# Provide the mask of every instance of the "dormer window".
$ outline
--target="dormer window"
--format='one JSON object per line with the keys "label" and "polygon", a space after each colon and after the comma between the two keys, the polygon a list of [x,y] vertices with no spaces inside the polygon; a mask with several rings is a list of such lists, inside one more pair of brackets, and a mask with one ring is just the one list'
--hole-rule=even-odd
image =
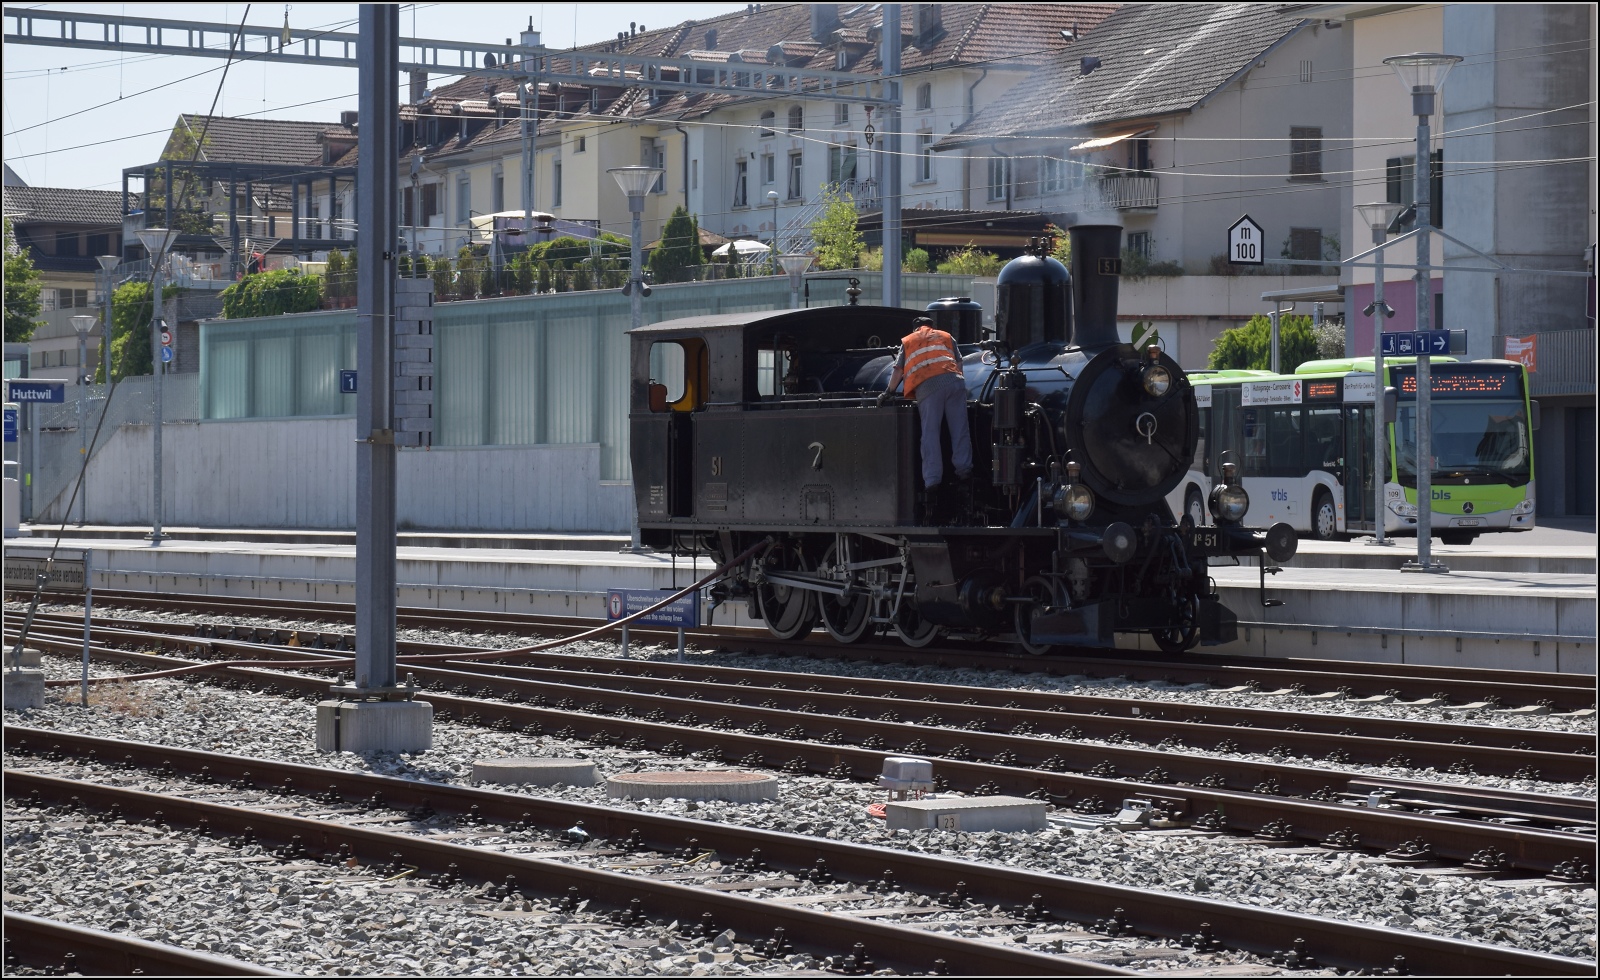
{"label": "dormer window", "polygon": [[846,70],[849,66],[849,54],[845,49],[841,48],[836,52],[836,70]]}
{"label": "dormer window", "polygon": [[760,116],[760,137],[765,138],[774,136],[775,116],[775,112],[771,110],[764,110]]}

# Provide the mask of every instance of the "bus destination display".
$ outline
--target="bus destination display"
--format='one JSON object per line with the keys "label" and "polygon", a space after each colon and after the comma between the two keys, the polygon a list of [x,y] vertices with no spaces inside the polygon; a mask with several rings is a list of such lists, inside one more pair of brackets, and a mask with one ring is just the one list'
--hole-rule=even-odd
{"label": "bus destination display", "polygon": [[[1436,395],[1477,396],[1521,396],[1518,374],[1511,372],[1486,372],[1434,373],[1431,377],[1430,391]],[[1404,395],[1414,396],[1417,391],[1417,380],[1414,372],[1407,372],[1399,377],[1399,390]]]}

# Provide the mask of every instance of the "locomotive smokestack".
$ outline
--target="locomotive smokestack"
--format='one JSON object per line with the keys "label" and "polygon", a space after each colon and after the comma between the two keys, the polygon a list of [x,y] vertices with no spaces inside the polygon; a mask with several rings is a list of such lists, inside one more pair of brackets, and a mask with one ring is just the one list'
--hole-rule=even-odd
{"label": "locomotive smokestack", "polygon": [[1071,277],[1074,302],[1074,340],[1081,349],[1102,348],[1120,343],[1116,323],[1121,262],[1121,227],[1106,225],[1078,225],[1070,228],[1072,273]]}

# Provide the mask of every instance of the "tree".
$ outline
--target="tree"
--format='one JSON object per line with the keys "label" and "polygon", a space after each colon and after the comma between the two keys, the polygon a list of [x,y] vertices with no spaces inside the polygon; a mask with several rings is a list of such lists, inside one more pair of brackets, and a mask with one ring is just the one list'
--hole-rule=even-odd
{"label": "tree", "polygon": [[655,283],[670,283],[691,281],[696,278],[700,268],[704,263],[704,256],[700,243],[697,219],[689,214],[684,207],[678,205],[664,227],[660,240],[649,256],[647,264]]}
{"label": "tree", "polygon": [[[112,349],[113,381],[128,377],[153,374],[153,360],[151,346],[151,319],[153,314],[152,287],[149,281],[130,281],[117,289],[112,296]],[[183,292],[177,284],[166,284],[162,291],[164,312],[171,314],[170,301]],[[103,363],[97,371],[97,381],[105,381]]]}
{"label": "tree", "polygon": [[847,192],[829,189],[824,191],[822,211],[810,227],[815,247],[818,267],[822,269],[847,269],[856,267],[858,257],[866,244],[858,228],[859,214],[852,196]]}
{"label": "tree", "polygon": [[21,248],[16,241],[11,223],[8,218],[3,224],[4,246],[4,297],[5,341],[9,343],[26,343],[40,323],[41,299],[40,276],[27,251]]}
{"label": "tree", "polygon": [[445,255],[441,255],[432,261],[431,269],[436,299],[442,301],[445,297],[454,294],[453,285],[454,273],[450,259]]}
{"label": "tree", "polygon": [[969,243],[967,247],[953,254],[943,262],[938,264],[936,271],[943,274],[967,275],[984,277],[997,275],[1003,263],[997,255],[979,250]]}
{"label": "tree", "polygon": [[[1218,338],[1209,358],[1209,366],[1215,370],[1232,369],[1271,370],[1270,318],[1259,313],[1243,326],[1224,331]],[[1317,346],[1310,316],[1284,315],[1280,322],[1280,373],[1292,373],[1301,363],[1318,358]]]}

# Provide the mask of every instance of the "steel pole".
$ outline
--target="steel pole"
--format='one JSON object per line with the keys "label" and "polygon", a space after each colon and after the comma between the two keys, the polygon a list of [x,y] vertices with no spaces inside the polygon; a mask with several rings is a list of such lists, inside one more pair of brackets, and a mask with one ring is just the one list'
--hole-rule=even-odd
{"label": "steel pole", "polygon": [[[1427,269],[1430,264],[1431,202],[1430,118],[1434,108],[1435,94],[1431,87],[1414,92],[1413,101],[1418,123],[1416,133],[1416,160],[1414,168],[1414,195],[1417,231],[1416,258],[1418,269],[1415,276],[1416,296],[1416,328],[1420,333],[1429,330],[1432,300],[1430,274]],[[1416,487],[1418,516],[1415,570],[1429,572],[1449,571],[1445,566],[1433,562],[1431,558],[1432,515],[1431,390],[1430,357],[1425,346],[1416,359]]]}
{"label": "steel pole", "polygon": [[102,270],[103,282],[102,295],[103,306],[102,341],[101,353],[103,366],[104,384],[111,385],[113,325],[112,320],[112,295],[113,276],[110,270]]}
{"label": "steel pole", "polygon": [[153,311],[151,323],[151,350],[155,392],[152,433],[153,446],[152,513],[151,547],[159,547],[162,539],[162,458],[163,388],[164,365],[161,361],[159,354],[161,348],[159,335],[162,325],[163,304],[162,299],[163,286],[162,273],[167,252],[164,247],[153,259],[152,279],[153,293]]}
{"label": "steel pole", "polygon": [[1270,347],[1269,354],[1270,358],[1269,369],[1274,374],[1280,373],[1280,311],[1275,308],[1270,315]]}
{"label": "steel pole", "polygon": [[[628,205],[631,215],[630,282],[629,294],[630,302],[630,329],[637,330],[643,325],[642,292],[642,212],[644,204],[644,196],[629,194]],[[630,551],[637,554],[643,549],[636,505],[632,509]]]}
{"label": "steel pole", "polygon": [[901,184],[902,179],[900,94],[901,50],[901,6],[897,4],[883,4],[883,62],[884,96],[891,101],[885,107],[885,186],[882,197],[883,269],[882,304],[887,307],[899,307],[902,301]]}
{"label": "steel pole", "polygon": [[[1383,546],[1392,543],[1385,537],[1387,433],[1385,406],[1386,378],[1382,342],[1383,322],[1386,318],[1387,307],[1384,302],[1384,287],[1383,252],[1380,248],[1375,254],[1374,307],[1374,426],[1373,461],[1375,545]],[[1387,235],[1381,226],[1373,229],[1374,244],[1382,245]]]}
{"label": "steel pole", "polygon": [[396,88],[399,7],[365,3],[359,7],[361,76],[359,86],[360,146],[357,177],[358,261],[357,279],[358,371],[356,466],[356,619],[355,688],[376,693],[396,687],[396,477],[397,453],[393,432],[393,328],[395,213],[396,155],[393,151],[398,107]]}
{"label": "steel pole", "polygon": [[87,331],[79,331],[78,336],[78,358],[79,378],[77,408],[77,425],[80,436],[80,483],[78,495],[79,513],[78,526],[84,526],[86,516],[87,473],[86,469],[87,455],[86,407],[87,387]]}

